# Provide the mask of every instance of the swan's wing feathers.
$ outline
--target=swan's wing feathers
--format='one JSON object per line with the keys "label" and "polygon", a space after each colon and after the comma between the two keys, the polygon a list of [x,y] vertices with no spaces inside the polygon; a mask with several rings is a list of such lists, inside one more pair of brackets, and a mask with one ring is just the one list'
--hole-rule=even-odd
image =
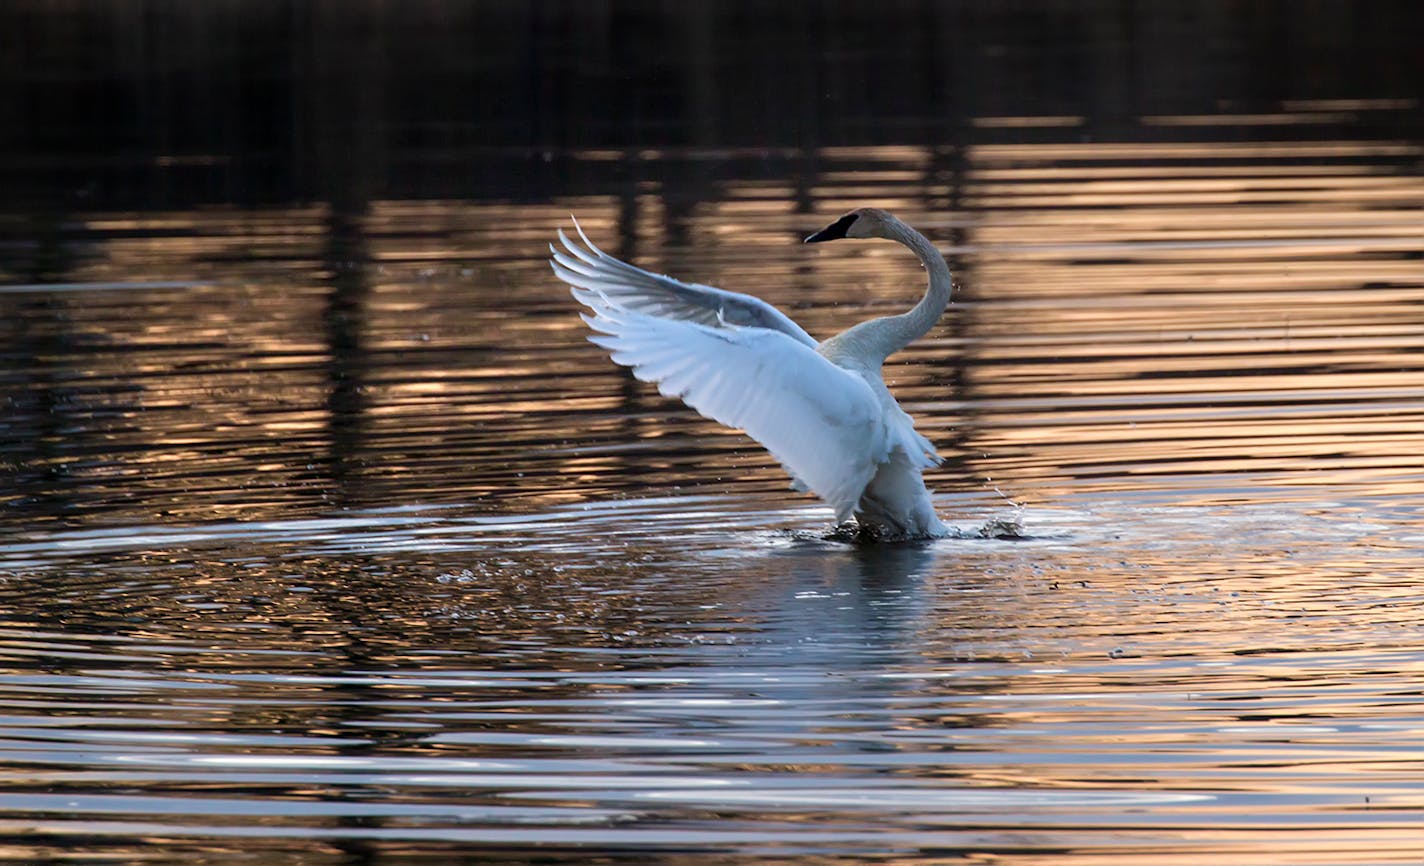
{"label": "swan's wing feathers", "polygon": [[581,244],[572,240],[560,229],[557,234],[563,249],[551,245],[552,265],[557,276],[576,289],[603,294],[615,306],[653,316],[688,321],[712,326],[729,324],[763,328],[784,333],[806,346],[814,348],[817,344],[801,327],[772,305],[752,296],[694,283],[686,283],[667,276],[657,275],[622,261],[604,252],[591,241],[575,221]]}
{"label": "swan's wing feathers", "polygon": [[640,380],[656,382],[663,395],[679,397],[704,416],[745,431],[769,450],[799,484],[819,495],[834,508],[838,520],[848,519],[880,463],[888,458],[890,432],[875,394],[861,378],[837,366],[783,332],[758,328],[713,327],[695,322],[661,318],[616,306],[608,299],[587,292],[580,299],[594,311],[584,318],[597,333],[589,339],[608,350],[616,363],[631,367]]}
{"label": "swan's wing feathers", "polygon": [[887,419],[890,431],[891,448],[900,447],[914,466],[920,469],[925,469],[940,466],[944,461],[938,456],[934,444],[915,429],[913,419],[897,405],[891,414],[896,417]]}

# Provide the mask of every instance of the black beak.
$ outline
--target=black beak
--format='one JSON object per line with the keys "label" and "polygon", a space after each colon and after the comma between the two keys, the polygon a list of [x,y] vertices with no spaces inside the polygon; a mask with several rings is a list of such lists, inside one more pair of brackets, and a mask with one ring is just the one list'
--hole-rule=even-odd
{"label": "black beak", "polygon": [[857,218],[857,214],[851,213],[843,216],[838,220],[804,239],[803,243],[815,243],[846,238],[848,229]]}

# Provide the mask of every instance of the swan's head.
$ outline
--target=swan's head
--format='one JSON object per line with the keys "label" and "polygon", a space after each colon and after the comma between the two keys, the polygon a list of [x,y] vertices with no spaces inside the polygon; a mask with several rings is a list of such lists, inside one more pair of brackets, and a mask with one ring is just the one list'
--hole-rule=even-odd
{"label": "swan's head", "polygon": [[884,210],[866,207],[853,210],[847,213],[834,222],[804,239],[804,243],[815,243],[846,238],[886,238],[891,236],[887,232],[888,227],[895,218]]}

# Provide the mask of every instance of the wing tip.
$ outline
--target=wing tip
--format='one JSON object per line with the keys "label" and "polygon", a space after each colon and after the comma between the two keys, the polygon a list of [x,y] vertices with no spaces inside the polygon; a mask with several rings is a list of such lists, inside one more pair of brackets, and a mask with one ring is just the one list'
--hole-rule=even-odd
{"label": "wing tip", "polygon": [[582,241],[592,253],[600,257],[606,256],[601,249],[589,239],[576,217],[571,212],[570,217],[579,236]]}

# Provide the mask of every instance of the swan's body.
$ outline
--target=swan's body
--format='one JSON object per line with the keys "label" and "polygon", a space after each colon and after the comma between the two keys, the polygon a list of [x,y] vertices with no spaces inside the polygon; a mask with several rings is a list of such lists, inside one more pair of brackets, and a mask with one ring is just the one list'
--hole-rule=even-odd
{"label": "swan's body", "polygon": [[885,211],[863,207],[805,239],[807,243],[846,238],[888,238],[907,245],[921,260],[930,278],[926,296],[908,313],[869,320],[819,343],[772,305],[754,297],[659,276],[621,261],[599,250],[575,223],[583,247],[559,232],[563,250],[552,247],[554,272],[592,312],[582,317],[597,333],[589,340],[609,350],[613,361],[632,368],[637,378],[657,383],[662,394],[679,397],[701,414],[744,431],[767,448],[786,468],[796,489],[813,491],[833,507],[838,523],[854,516],[861,528],[876,537],[941,537],[948,532],[935,513],[920,472],[938,463],[932,444],[919,434],[885,385],[880,368],[887,357],[929,331],[950,301],[951,277],[945,261],[928,239]]}

